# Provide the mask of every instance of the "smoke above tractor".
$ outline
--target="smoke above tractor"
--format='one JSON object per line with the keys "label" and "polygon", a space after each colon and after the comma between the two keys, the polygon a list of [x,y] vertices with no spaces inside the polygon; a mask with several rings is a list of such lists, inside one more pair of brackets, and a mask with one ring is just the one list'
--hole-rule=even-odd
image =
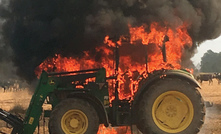
{"label": "smoke above tractor", "polygon": [[[192,64],[190,59],[193,55],[198,44],[206,40],[217,38],[221,32],[221,0],[181,0],[177,1],[165,0],[76,0],[46,0],[1,0],[0,14],[2,22],[2,34],[5,45],[11,47],[12,51],[13,62],[17,68],[18,75],[29,81],[33,80],[42,69],[49,71],[67,71],[75,69],[82,69],[90,67],[104,67],[108,69],[113,69],[113,47],[106,45],[111,41],[114,43],[118,42],[120,54],[120,68],[122,72],[129,69],[133,72],[142,72],[141,70],[147,68],[145,63],[148,62],[148,70],[151,71],[162,68],[176,68],[187,67]],[[165,42],[167,58],[167,62],[163,62],[162,51],[164,36],[169,36],[169,41]],[[45,68],[46,64],[52,66]],[[144,57],[148,54],[147,58]]]}

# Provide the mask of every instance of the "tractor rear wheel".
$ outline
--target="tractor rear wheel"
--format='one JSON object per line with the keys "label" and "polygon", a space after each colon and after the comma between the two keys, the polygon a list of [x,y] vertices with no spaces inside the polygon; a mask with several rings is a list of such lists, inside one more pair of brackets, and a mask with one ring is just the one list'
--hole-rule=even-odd
{"label": "tractor rear wheel", "polygon": [[174,78],[175,79],[170,79],[166,78],[157,82],[148,89],[143,95],[140,101],[138,108],[138,121],[137,126],[139,130],[145,134],[149,133],[152,134],[194,134],[198,133],[204,121],[205,109],[204,102],[199,92],[195,86],[189,84],[187,81]]}
{"label": "tractor rear wheel", "polygon": [[98,130],[99,124],[99,118],[96,111],[93,106],[90,105],[86,100],[75,98],[70,98],[60,102],[53,110],[50,116],[49,125],[49,130],[50,134],[96,134]]}

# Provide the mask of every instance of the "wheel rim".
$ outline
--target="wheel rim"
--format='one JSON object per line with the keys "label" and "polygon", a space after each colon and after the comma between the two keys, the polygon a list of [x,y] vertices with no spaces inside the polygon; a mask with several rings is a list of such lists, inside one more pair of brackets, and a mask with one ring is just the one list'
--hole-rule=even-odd
{"label": "wheel rim", "polygon": [[80,134],[85,133],[88,127],[88,119],[87,117],[82,111],[78,110],[70,110],[66,112],[62,117],[61,122],[61,126],[64,132],[64,133],[69,134]]}
{"label": "wheel rim", "polygon": [[160,129],[166,132],[171,133],[176,133],[180,132],[184,130],[189,126],[192,121],[194,114],[193,104],[192,103],[188,97],[184,94],[180,92],[176,91],[169,91],[160,95],[155,101],[152,108],[152,116],[155,123]]}

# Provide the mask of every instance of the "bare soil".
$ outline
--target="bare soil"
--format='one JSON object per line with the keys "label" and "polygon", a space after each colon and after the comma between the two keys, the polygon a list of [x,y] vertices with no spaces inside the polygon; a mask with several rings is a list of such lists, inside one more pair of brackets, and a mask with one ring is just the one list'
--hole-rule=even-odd
{"label": "bare soil", "polygon": [[[203,88],[199,89],[199,90],[205,101],[209,101],[213,103],[213,107],[207,107],[206,110],[205,122],[200,131],[199,134],[221,134],[221,83],[219,86],[217,80],[215,80],[214,78],[212,86],[211,84],[210,86],[208,82],[203,82],[201,86]],[[28,90],[25,90],[13,92],[3,92],[3,89],[0,88],[0,108],[1,108],[7,111],[13,110],[13,108],[15,112],[16,110],[21,112],[26,109],[29,105],[30,100],[33,93],[29,93]],[[10,133],[12,129],[7,127],[6,128],[6,123],[2,121],[0,121],[0,133],[4,133],[8,134]],[[39,133],[42,134],[48,134],[47,129],[47,119],[44,123],[44,121],[42,118]],[[38,134],[37,127],[35,134]],[[44,105],[44,106],[47,110],[48,107]],[[21,116],[25,116],[21,113],[20,114]],[[45,126],[42,125],[46,124],[45,125]]]}
{"label": "bare soil", "polygon": [[208,82],[204,82],[201,84],[202,88],[202,89],[198,90],[200,91],[202,96],[205,101],[209,101],[213,103],[213,106],[211,107],[207,107],[206,110],[206,115],[204,124],[202,128],[201,129],[199,134],[221,134],[221,84],[219,85],[217,80],[213,79],[213,84],[209,85],[209,83]]}

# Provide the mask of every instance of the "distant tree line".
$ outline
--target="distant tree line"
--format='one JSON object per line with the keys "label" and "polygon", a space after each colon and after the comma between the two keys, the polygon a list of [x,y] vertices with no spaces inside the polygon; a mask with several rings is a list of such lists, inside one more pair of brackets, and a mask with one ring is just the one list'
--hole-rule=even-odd
{"label": "distant tree line", "polygon": [[217,72],[221,73],[221,52],[217,53],[213,52],[212,50],[208,50],[203,56],[201,59],[201,67],[200,71],[203,72]]}

